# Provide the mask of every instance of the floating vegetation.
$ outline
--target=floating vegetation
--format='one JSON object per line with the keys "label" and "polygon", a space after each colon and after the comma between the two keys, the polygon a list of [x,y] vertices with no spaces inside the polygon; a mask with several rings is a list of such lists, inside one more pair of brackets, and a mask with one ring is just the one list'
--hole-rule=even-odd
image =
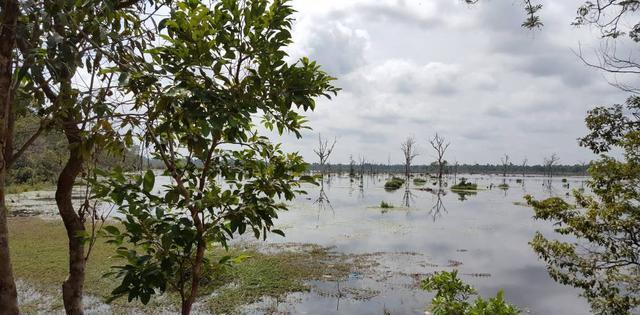
{"label": "floating vegetation", "polygon": [[561,182],[562,180],[562,183],[566,183],[569,181],[565,178],[562,178]]}
{"label": "floating vegetation", "polygon": [[380,206],[380,208],[386,209],[390,209],[395,207],[391,204],[384,201],[381,201]]}
{"label": "floating vegetation", "polygon": [[413,181],[413,183],[417,186],[421,186],[426,184],[427,182],[427,180],[423,178],[415,178]]}
{"label": "floating vegetation", "polygon": [[521,179],[516,179],[516,183],[520,183],[519,184],[523,183],[523,180]]}
{"label": "floating vegetation", "polygon": [[388,190],[396,190],[402,187],[403,184],[404,186],[405,181],[404,179],[397,177],[392,177],[391,179],[386,182],[384,188]]}
{"label": "floating vegetation", "polygon": [[451,188],[452,191],[459,190],[471,190],[473,191],[477,190],[477,184],[471,183],[469,181],[468,183],[466,178],[461,178],[459,183],[455,185],[454,184]]}
{"label": "floating vegetation", "polygon": [[448,260],[448,264],[447,267],[457,267],[463,264],[462,262],[455,260]]}
{"label": "floating vegetation", "polygon": [[497,188],[504,190],[507,190],[511,187],[508,184],[504,183],[497,185]]}
{"label": "floating vegetation", "polygon": [[485,278],[493,276],[489,273],[464,273],[463,275],[471,277],[481,278]]}

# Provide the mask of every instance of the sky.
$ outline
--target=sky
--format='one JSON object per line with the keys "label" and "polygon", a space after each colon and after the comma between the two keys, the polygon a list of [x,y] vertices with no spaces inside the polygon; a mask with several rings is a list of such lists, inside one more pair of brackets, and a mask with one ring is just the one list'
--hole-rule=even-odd
{"label": "sky", "polygon": [[530,164],[541,164],[544,158],[556,152],[562,165],[590,161],[596,157],[586,149],[578,146],[577,139],[588,132],[583,122],[588,110],[596,106],[623,103],[628,94],[610,85],[616,78],[585,65],[575,54],[581,48],[587,58],[595,58],[593,52],[602,44],[597,29],[577,28],[571,24],[581,0],[547,1],[541,12],[544,28],[534,31],[523,29],[521,24],[525,17],[520,0],[490,0],[471,6],[460,0],[294,0],[292,4],[297,11],[293,33],[294,43],[289,50],[291,58],[306,56],[319,62],[325,71],[338,79],[334,84],[343,89],[333,100],[319,99],[315,111],[307,114],[312,130],[304,132],[302,140],[288,135],[279,139],[288,151],[298,151],[309,163],[318,160],[312,151],[317,145],[319,132],[324,137],[338,139],[330,163],[347,163],[350,157],[381,163],[402,163],[400,143],[408,137],[415,137],[419,154],[413,164],[431,163],[436,158],[427,141],[437,132],[452,143],[445,158],[451,162],[497,164],[505,153],[517,165],[526,157]]}

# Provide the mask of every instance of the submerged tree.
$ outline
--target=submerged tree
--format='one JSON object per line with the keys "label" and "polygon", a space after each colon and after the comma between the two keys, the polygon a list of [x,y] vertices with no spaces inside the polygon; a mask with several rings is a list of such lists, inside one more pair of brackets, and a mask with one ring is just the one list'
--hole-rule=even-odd
{"label": "submerged tree", "polygon": [[522,173],[522,177],[525,177],[525,174],[528,161],[528,158],[525,157],[522,161],[521,166]]}
{"label": "submerged tree", "polygon": [[436,133],[434,137],[428,141],[432,147],[436,151],[436,155],[437,161],[436,159],[438,170],[438,180],[441,184],[442,178],[445,170],[446,160],[443,158],[451,142],[446,142],[444,138],[440,136]]}
{"label": "submerged tree", "polygon": [[[528,202],[535,208],[535,218],[556,222],[558,233],[569,236],[577,241],[566,242],[550,239],[540,233],[536,234],[531,244],[540,257],[547,262],[550,275],[559,282],[581,288],[584,296],[588,299],[594,312],[600,314],[627,314],[640,307],[640,226],[640,153],[640,97],[634,96],[628,99],[626,106],[600,107],[590,111],[586,121],[591,133],[580,140],[580,144],[596,153],[602,153],[601,158],[590,165],[589,172],[591,179],[587,182],[594,194],[586,194],[575,190],[576,205],[572,205],[557,197],[539,201],[527,196]],[[607,153],[614,148],[624,152],[624,160],[618,160]]]}
{"label": "submerged tree", "polygon": [[504,156],[500,158],[503,172],[503,177],[506,177],[508,168],[509,166],[509,158],[510,158],[508,154],[504,154]]}
{"label": "submerged tree", "polygon": [[115,267],[114,275],[122,281],[113,292],[114,297],[126,296],[147,303],[153,295],[170,290],[180,294],[182,314],[189,314],[198,295],[201,281],[207,277],[208,251],[214,246],[227,246],[229,238],[250,231],[256,238],[265,238],[270,231],[277,234],[284,234],[272,228],[279,211],[287,210],[287,205],[280,201],[290,200],[304,191],[299,190],[300,183],[312,181],[312,177],[304,176],[306,165],[298,154],[283,152],[280,145],[257,133],[253,117],[260,114],[262,126],[280,133],[291,132],[300,137],[305,121],[297,110],[314,110],[316,97],[334,95],[339,90],[331,85],[333,78],[323,72],[316,63],[304,58],[292,64],[286,62],[286,46],[291,43],[292,8],[287,0],[221,1],[209,8],[204,2],[188,0],[177,3],[177,7],[161,24],[160,36],[166,40],[139,58],[148,62],[142,70],[131,74],[128,86],[135,98],[137,108],[147,110],[149,119],[144,126],[143,140],[152,144],[155,157],[163,162],[172,181],[159,190],[155,189],[155,174],[149,171],[143,176],[126,176],[116,170],[110,174],[108,184],[99,191],[99,196],[108,196],[123,214],[122,226],[108,228],[112,241],[121,248],[116,252],[124,264]]}
{"label": "submerged tree", "polygon": [[417,152],[416,143],[415,139],[412,137],[407,137],[405,141],[401,143],[401,149],[404,157],[405,175],[406,178],[409,178],[411,171],[411,166],[413,159],[419,155]]}
{"label": "submerged tree", "polygon": [[560,160],[556,153],[553,153],[551,156],[547,157],[544,158],[544,165],[547,170],[547,173],[549,177],[553,177],[553,168],[559,161]]}
{"label": "submerged tree", "polygon": [[323,140],[323,139],[320,133],[318,137],[319,142],[318,148],[313,150],[316,155],[318,156],[320,165],[321,175],[325,175],[325,165],[334,149],[337,139],[334,138],[333,142],[330,145],[327,139]]}

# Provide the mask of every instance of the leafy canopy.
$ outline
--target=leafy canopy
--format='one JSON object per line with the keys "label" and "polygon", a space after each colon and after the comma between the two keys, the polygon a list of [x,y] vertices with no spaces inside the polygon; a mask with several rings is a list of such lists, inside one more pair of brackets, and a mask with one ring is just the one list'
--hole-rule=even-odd
{"label": "leafy canopy", "polygon": [[423,281],[421,284],[422,289],[430,292],[435,291],[436,293],[432,301],[431,310],[434,315],[516,315],[521,313],[516,307],[509,304],[504,300],[504,294],[501,289],[496,296],[486,300],[481,297],[477,297],[473,304],[468,300],[477,293],[474,288],[460,280],[457,275],[457,270],[450,272],[443,271],[436,273]]}
{"label": "leafy canopy", "polygon": [[[626,106],[598,107],[591,111],[586,120],[591,133],[580,140],[581,145],[589,148],[596,153],[603,153],[599,160],[592,162],[589,171],[591,178],[588,184],[593,193],[574,192],[576,203],[571,204],[560,198],[552,198],[541,201],[526,197],[535,210],[535,218],[556,222],[556,232],[576,240],[571,242],[550,239],[537,232],[530,245],[547,264],[550,275],[559,282],[580,288],[590,303],[594,312],[600,314],[627,314],[640,307],[640,237],[640,133],[640,97],[633,96],[628,99]],[[617,159],[607,153],[614,149],[621,150],[623,158]]]}
{"label": "leafy canopy", "polygon": [[140,70],[127,72],[127,86],[135,97],[137,110],[146,112],[147,118],[141,126],[140,140],[149,144],[156,158],[164,162],[165,169],[162,185],[151,170],[143,175],[128,176],[119,171],[110,173],[107,182],[102,184],[98,195],[109,199],[119,206],[123,231],[113,226],[107,230],[112,242],[119,245],[118,256],[126,259],[126,264],[115,267],[115,275],[123,281],[112,294],[148,302],[152,295],[170,289],[179,293],[183,300],[183,308],[193,300],[207,264],[206,249],[215,246],[226,246],[232,237],[250,231],[257,238],[266,238],[268,232],[284,234],[272,228],[279,211],[288,209],[282,201],[290,200],[302,192],[299,187],[302,182],[313,182],[313,178],[303,175],[307,166],[298,154],[284,152],[280,145],[257,133],[257,124],[279,133],[290,132],[300,137],[306,121],[297,111],[314,110],[316,96],[330,97],[339,90],[330,84],[334,79],[322,71],[316,63],[305,58],[293,63],[289,62],[284,48],[291,43],[292,9],[286,0],[217,1],[212,7],[196,0],[186,0],[175,3],[168,18],[160,22],[160,44],[147,50],[144,55],[134,56],[142,66]]}

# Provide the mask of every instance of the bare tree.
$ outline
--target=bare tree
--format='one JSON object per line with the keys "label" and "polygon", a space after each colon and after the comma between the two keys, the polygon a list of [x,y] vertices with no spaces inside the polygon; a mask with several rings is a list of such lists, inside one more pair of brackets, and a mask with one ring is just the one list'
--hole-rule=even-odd
{"label": "bare tree", "polygon": [[319,141],[318,148],[313,150],[315,154],[319,157],[320,167],[321,174],[324,175],[325,171],[325,164],[327,161],[333,150],[337,140],[334,138],[333,142],[329,146],[329,142],[327,139],[323,139],[320,133],[318,137]]}
{"label": "bare tree", "polygon": [[508,154],[504,154],[504,156],[500,158],[503,170],[503,177],[506,177],[507,171],[509,164],[509,156]]}
{"label": "bare tree", "polygon": [[446,142],[444,138],[440,136],[436,133],[434,137],[428,141],[436,152],[437,161],[438,167],[438,181],[441,182],[443,173],[444,173],[444,169],[446,162],[444,159],[444,156],[450,144],[449,142]]}
{"label": "bare tree", "polygon": [[550,157],[546,158],[544,158],[544,164],[548,171],[549,177],[553,177],[553,168],[559,161],[560,160],[556,153],[553,153]]}
{"label": "bare tree", "polygon": [[405,176],[408,178],[410,174],[410,170],[412,161],[415,157],[419,155],[417,152],[416,147],[416,142],[414,138],[412,137],[408,137],[405,141],[401,143],[401,149],[404,155],[405,161]]}
{"label": "bare tree", "polygon": [[524,177],[525,176],[526,166],[528,162],[528,159],[525,157],[522,162],[521,165],[522,176]]}

